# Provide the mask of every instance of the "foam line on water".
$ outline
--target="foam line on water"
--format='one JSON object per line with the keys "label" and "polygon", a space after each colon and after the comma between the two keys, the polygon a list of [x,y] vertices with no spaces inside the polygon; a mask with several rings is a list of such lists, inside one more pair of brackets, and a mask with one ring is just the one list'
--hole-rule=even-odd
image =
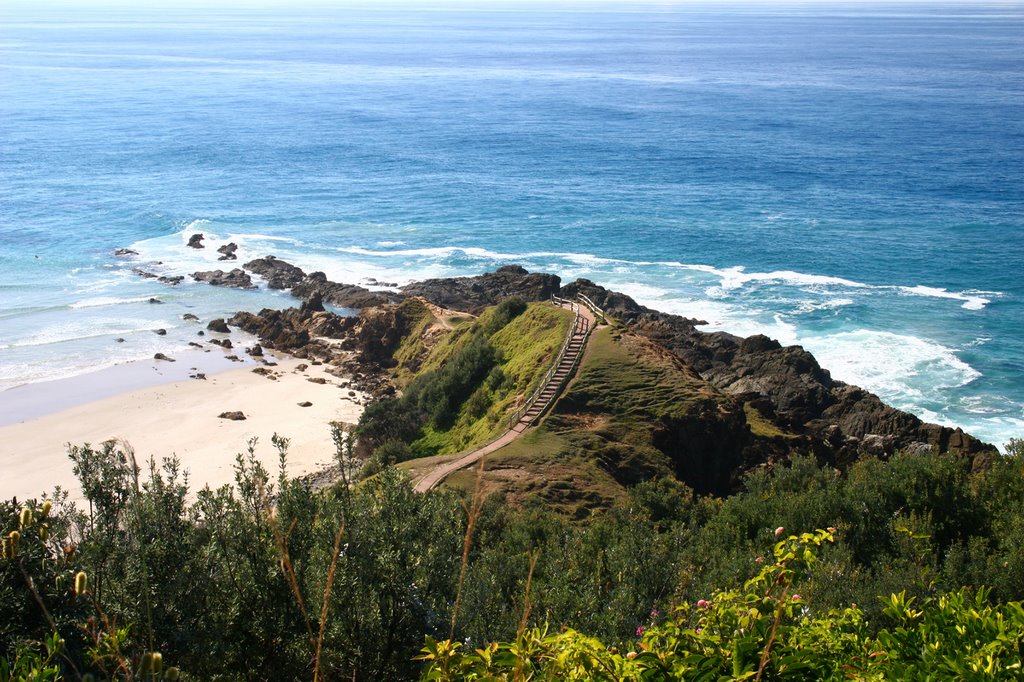
{"label": "foam line on water", "polygon": [[148,302],[153,297],[133,297],[129,298],[111,297],[99,297],[82,300],[68,305],[70,309],[77,309],[112,306],[125,304],[144,303]]}

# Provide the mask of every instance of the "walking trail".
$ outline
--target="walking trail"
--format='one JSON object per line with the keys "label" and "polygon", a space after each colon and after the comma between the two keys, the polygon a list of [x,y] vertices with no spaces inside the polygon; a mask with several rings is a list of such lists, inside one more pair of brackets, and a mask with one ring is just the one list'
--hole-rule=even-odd
{"label": "walking trail", "polygon": [[582,297],[580,302],[557,298],[552,299],[555,304],[573,310],[576,314],[573,325],[559,353],[539,388],[525,401],[523,405],[510,419],[510,428],[500,436],[481,447],[434,468],[417,481],[414,487],[417,492],[425,492],[437,486],[449,475],[478,461],[483,457],[502,448],[518,438],[544,414],[561,393],[581,357],[591,331],[600,323],[604,323],[603,314],[589,300]]}

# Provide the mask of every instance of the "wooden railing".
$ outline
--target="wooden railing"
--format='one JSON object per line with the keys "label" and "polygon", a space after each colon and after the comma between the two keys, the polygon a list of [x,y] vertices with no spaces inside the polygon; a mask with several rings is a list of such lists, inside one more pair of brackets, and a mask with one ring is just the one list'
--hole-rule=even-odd
{"label": "wooden railing", "polygon": [[591,299],[582,293],[578,293],[577,298],[592,311],[599,320],[601,324],[607,324],[606,317],[602,309],[597,306]]}

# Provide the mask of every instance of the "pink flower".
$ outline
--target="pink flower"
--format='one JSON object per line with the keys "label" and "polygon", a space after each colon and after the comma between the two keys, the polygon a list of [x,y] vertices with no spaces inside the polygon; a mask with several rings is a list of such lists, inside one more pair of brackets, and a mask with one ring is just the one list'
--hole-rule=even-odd
{"label": "pink flower", "polygon": [[632,659],[636,658],[637,654],[637,652],[633,651],[631,651],[626,654],[627,659],[633,660]]}
{"label": "pink flower", "polygon": [[638,627],[636,631],[636,635],[637,637],[641,637],[644,633],[646,628],[642,625]]}
{"label": "pink flower", "polygon": [[709,608],[710,604],[707,600],[701,599],[697,601],[696,606],[703,609]]}
{"label": "pink flower", "polygon": [[775,536],[779,536],[781,535],[785,532],[785,528],[781,526],[777,528],[776,528],[774,532]]}
{"label": "pink flower", "polygon": [[763,564],[765,560],[764,556],[759,556],[755,558],[755,563],[759,564]]}
{"label": "pink flower", "polygon": [[792,600],[795,601],[799,601],[803,598],[798,594],[793,594],[792,596]]}
{"label": "pink flower", "polygon": [[657,618],[658,617],[660,612],[656,609],[653,609],[650,614],[650,616],[652,620]]}

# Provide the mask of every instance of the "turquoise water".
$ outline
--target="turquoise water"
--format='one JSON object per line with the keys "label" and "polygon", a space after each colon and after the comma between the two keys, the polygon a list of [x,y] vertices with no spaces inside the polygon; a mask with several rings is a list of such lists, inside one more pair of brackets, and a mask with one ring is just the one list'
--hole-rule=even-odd
{"label": "turquoise water", "polygon": [[[172,275],[221,266],[214,251],[186,249],[187,236],[201,230],[211,247],[235,240],[241,261],[270,253],[345,282],[388,281],[477,273],[506,263],[597,281],[656,308],[706,320],[708,329],[767,334],[809,348],[837,378],[861,385],[928,420],[961,426],[997,444],[1024,433],[1024,23],[1023,5],[594,5],[378,9],[300,8],[152,10],[52,7],[6,2],[0,9],[0,387],[65,376],[185,346],[196,332],[181,314],[211,315],[291,303],[279,293],[228,291],[190,282],[172,288],[132,275],[132,266]],[[115,259],[113,248],[137,248],[138,258]]]}

